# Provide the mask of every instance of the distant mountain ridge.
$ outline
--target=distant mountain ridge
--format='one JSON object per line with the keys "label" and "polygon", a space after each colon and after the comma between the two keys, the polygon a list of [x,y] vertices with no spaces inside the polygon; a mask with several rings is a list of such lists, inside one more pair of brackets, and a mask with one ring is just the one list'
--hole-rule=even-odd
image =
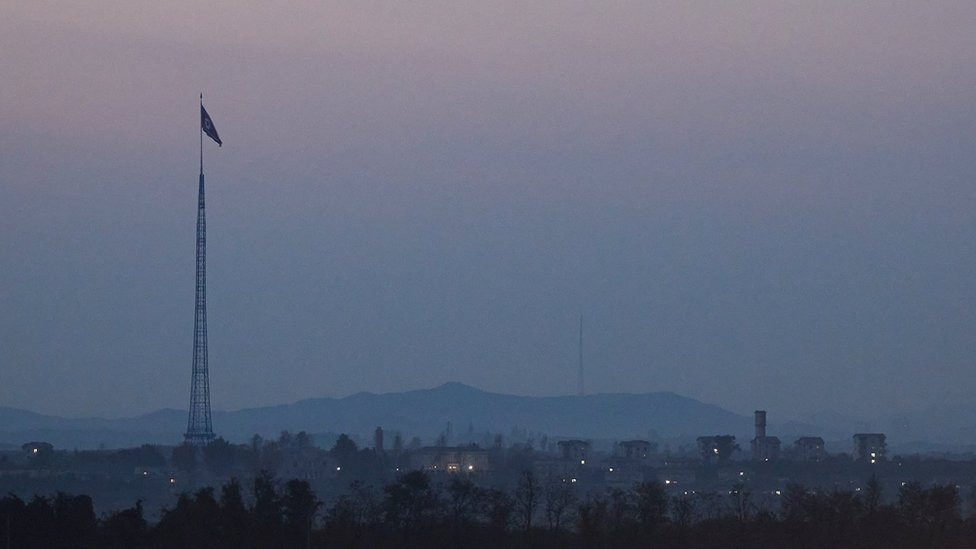
{"label": "distant mountain ridge", "polygon": [[[508,433],[513,427],[554,436],[573,436],[599,438],[647,437],[651,435],[668,438],[730,432],[747,433],[751,428],[751,419],[716,406],[668,392],[637,394],[598,394],[579,396],[530,397],[488,392],[453,381],[434,388],[382,394],[363,392],[340,398],[315,398],[284,405],[214,412],[215,432],[231,441],[245,441],[252,435],[275,436],[283,430],[311,432],[347,432],[367,439],[376,426],[431,441],[451,423],[456,433],[468,429],[469,425],[479,432],[487,431]],[[118,447],[144,443],[174,444],[180,442],[186,419],[186,411],[166,409],[131,418],[117,419],[56,417],[10,408],[0,408],[0,443],[18,444],[31,440],[46,440],[62,448]]]}
{"label": "distant mountain ridge", "polygon": [[602,437],[646,436],[650,430],[666,437],[695,433],[730,430],[748,426],[750,420],[721,408],[671,393],[627,394],[603,394],[579,396],[532,397],[491,393],[458,383],[446,383],[437,388],[385,394],[359,393],[340,399],[307,399],[288,406],[242,410],[214,419],[231,419],[227,425],[245,424],[257,432],[277,432],[282,424],[316,432],[326,430],[368,434],[377,426],[427,438],[437,436],[450,421],[456,431],[466,429],[470,423],[477,431],[507,432],[513,427],[560,436]]}

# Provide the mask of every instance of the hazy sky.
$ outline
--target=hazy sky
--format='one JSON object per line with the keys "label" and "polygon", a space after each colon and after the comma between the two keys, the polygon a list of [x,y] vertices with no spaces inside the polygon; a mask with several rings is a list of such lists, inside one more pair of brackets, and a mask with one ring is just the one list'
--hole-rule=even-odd
{"label": "hazy sky", "polygon": [[541,395],[574,393],[576,386],[576,321],[585,314],[587,391],[673,391],[744,412],[763,406],[777,420],[829,409],[856,415],[966,403],[976,391],[976,2],[371,2],[184,2],[3,0],[0,4],[0,404],[59,414],[118,416],[187,405],[191,367],[199,91],[226,145],[207,144],[210,373],[214,408],[230,409],[363,391],[397,391],[459,381],[494,391]]}

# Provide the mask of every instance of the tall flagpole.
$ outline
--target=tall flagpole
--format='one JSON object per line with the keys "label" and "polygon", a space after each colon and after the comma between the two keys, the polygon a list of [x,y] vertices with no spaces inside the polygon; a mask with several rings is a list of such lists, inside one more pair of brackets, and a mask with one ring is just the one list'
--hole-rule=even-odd
{"label": "tall flagpole", "polygon": [[[200,173],[202,177],[203,171],[203,152],[202,143],[203,129],[201,124],[199,129],[200,133]],[[200,94],[200,101],[201,113],[203,108],[202,101],[202,91]]]}
{"label": "tall flagpole", "polygon": [[190,405],[188,417],[187,430],[184,436],[186,442],[196,445],[205,445],[215,438],[212,427],[209,387],[207,333],[206,290],[206,228],[202,138],[203,134],[202,116],[203,110],[201,92],[200,97],[200,166],[198,200],[198,212],[196,229],[196,280],[192,371],[191,378]]}

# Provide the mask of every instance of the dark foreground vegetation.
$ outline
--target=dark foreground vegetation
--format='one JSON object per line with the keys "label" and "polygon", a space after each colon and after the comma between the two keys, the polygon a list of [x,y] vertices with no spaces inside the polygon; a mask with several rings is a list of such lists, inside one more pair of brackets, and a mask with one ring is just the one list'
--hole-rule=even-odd
{"label": "dark foreground vegetation", "polygon": [[956,486],[921,487],[918,483],[905,483],[892,504],[883,504],[879,485],[873,481],[864,492],[814,492],[792,484],[783,493],[778,513],[756,507],[746,490],[681,497],[669,496],[657,482],[636,484],[633,489],[579,497],[570,484],[543,485],[527,471],[513,491],[479,487],[466,477],[453,474],[441,483],[416,470],[377,490],[358,482],[329,506],[322,504],[305,481],[277,482],[269,473],[261,473],[245,486],[233,479],[216,492],[209,487],[183,496],[154,523],[147,522],[141,503],[97,518],[90,497],[61,494],[24,501],[12,495],[0,499],[0,545],[21,548],[279,548],[322,547],[357,548],[411,547],[422,548],[570,547],[591,548],[632,547],[845,547],[856,548],[973,547],[976,539],[976,518],[962,516]]}

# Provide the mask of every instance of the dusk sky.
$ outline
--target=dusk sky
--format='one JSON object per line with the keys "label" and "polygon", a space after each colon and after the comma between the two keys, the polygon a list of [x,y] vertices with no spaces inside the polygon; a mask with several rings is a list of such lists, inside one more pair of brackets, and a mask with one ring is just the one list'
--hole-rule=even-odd
{"label": "dusk sky", "polygon": [[117,417],[188,405],[192,343],[199,92],[225,144],[206,143],[210,381],[215,410],[287,403],[303,398],[407,390],[457,381],[494,391],[536,396],[576,392],[577,318],[585,315],[586,392],[673,391],[743,413],[764,407],[776,421],[828,410],[864,417],[941,406],[968,406],[976,386],[976,2],[254,2],[2,1],[0,14],[0,404],[47,413]]}

